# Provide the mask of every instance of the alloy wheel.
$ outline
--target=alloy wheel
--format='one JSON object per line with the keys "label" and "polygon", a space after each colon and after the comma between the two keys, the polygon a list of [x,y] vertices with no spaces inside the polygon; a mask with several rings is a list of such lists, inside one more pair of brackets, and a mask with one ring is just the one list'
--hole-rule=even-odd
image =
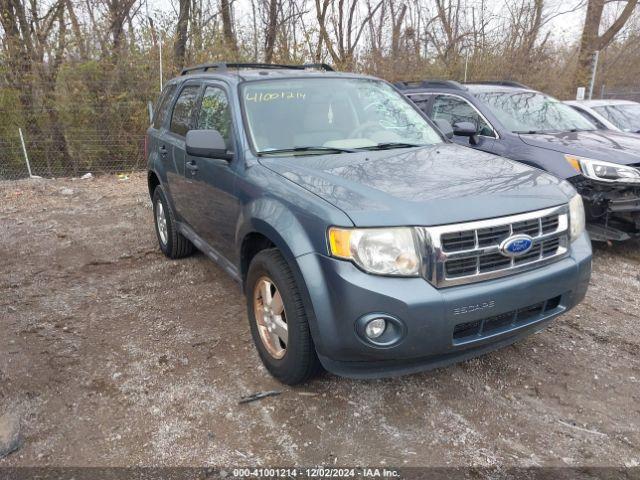
{"label": "alloy wheel", "polygon": [[268,353],[275,359],[282,359],[286,353],[288,338],[288,326],[282,296],[273,282],[269,277],[262,276],[255,285],[253,298],[254,314],[261,340]]}
{"label": "alloy wheel", "polygon": [[156,221],[160,239],[163,245],[167,245],[168,236],[167,221],[162,202],[159,199],[156,204]]}

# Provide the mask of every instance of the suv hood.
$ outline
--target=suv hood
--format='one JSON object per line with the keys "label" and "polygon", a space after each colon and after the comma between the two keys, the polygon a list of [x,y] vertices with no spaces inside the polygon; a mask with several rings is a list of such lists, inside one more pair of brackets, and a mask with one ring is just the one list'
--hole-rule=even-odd
{"label": "suv hood", "polygon": [[261,164],[329,202],[346,213],[357,226],[439,225],[490,218],[541,209],[565,203],[576,193],[569,184],[538,170],[506,159],[452,144],[442,144],[434,146],[398,150],[296,157],[276,158],[264,157],[259,160]]}
{"label": "suv hood", "polygon": [[607,161],[625,165],[634,164],[640,164],[640,137],[636,135],[620,132],[595,130],[591,131],[567,132],[531,134],[518,134],[523,142],[529,145],[558,152],[582,156],[599,160]]}

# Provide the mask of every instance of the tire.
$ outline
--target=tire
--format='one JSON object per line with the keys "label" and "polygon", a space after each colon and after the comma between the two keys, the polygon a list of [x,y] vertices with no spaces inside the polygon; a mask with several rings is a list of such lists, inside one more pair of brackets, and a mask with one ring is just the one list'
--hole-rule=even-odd
{"label": "tire", "polygon": [[[295,279],[286,261],[276,248],[260,251],[253,259],[248,269],[246,288],[247,308],[252,336],[262,362],[270,373],[284,384],[293,385],[303,383],[318,373],[321,369],[309,328],[307,314]],[[275,331],[283,331],[275,327],[276,322],[282,325],[282,320],[286,323],[287,337],[286,345],[279,337],[275,343],[273,334],[268,331],[266,325],[273,326]],[[270,304],[265,301],[265,280],[272,283],[271,291],[273,300]],[[279,292],[281,303],[276,299]],[[279,322],[275,317],[281,317]],[[284,352],[280,351],[284,345]]]}
{"label": "tire", "polygon": [[[168,202],[162,186],[158,185],[155,189],[153,195],[153,202],[154,222],[156,234],[161,251],[170,259],[179,259],[191,255],[194,250],[193,244],[185,237],[177,231],[177,224],[175,219],[175,215]],[[161,218],[164,218],[164,225],[162,225]],[[163,215],[159,215],[160,207]]]}

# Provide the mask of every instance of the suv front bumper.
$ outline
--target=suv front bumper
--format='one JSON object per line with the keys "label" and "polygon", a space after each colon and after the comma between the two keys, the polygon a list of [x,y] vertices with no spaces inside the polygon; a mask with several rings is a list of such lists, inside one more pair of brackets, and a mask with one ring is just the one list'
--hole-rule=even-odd
{"label": "suv front bumper", "polygon": [[[383,277],[364,273],[351,263],[316,254],[307,254],[297,258],[298,266],[306,286],[313,310],[310,320],[310,326],[320,360],[326,369],[339,375],[357,377],[377,377],[409,373],[437,367],[476,356],[511,343],[547,325],[551,320],[579,303],[585,296],[591,272],[591,247],[588,235],[584,234],[572,244],[570,255],[554,263],[526,272],[493,280],[460,286],[437,289],[422,278],[405,278]],[[390,346],[377,346],[370,343],[357,332],[358,319],[371,314],[383,314],[399,320],[404,328],[401,340]],[[470,335],[459,336],[465,325],[475,326],[475,322],[492,326],[485,331],[469,329]],[[533,304],[541,307],[533,315],[509,318],[516,311],[524,311]]]}

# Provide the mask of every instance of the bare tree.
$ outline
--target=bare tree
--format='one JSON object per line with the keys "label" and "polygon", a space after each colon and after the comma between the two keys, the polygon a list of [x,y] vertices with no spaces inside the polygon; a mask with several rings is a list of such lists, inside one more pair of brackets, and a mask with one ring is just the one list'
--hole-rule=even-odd
{"label": "bare tree", "polygon": [[[357,8],[358,2],[354,0],[338,0],[337,3],[331,0],[315,0],[316,10],[316,16],[321,37],[334,63],[342,67],[353,67],[355,52],[363,33],[371,18],[383,4],[383,0],[381,0],[365,14],[364,18],[358,19],[359,12]],[[333,34],[333,39],[330,34],[329,27]]]}
{"label": "bare tree", "polygon": [[179,7],[178,20],[176,26],[175,36],[173,48],[174,64],[174,69],[179,70],[184,66],[185,62],[186,47],[188,35],[188,28],[191,5],[191,0],[179,0]]}
{"label": "bare tree", "polygon": [[115,57],[120,53],[122,46],[122,42],[124,34],[124,28],[125,22],[130,15],[132,9],[137,0],[106,0],[106,3],[108,11],[109,31],[111,36],[112,45],[111,46],[111,52]]}
{"label": "bare tree", "polygon": [[470,33],[465,27],[464,18],[466,10],[461,0],[435,0],[435,8],[436,14],[429,22],[427,33],[429,41],[434,47],[438,57],[447,69],[450,75],[453,74],[453,69],[458,60],[466,38]]}
{"label": "bare tree", "polygon": [[603,18],[604,8],[608,0],[588,0],[585,22],[580,42],[577,66],[574,79],[574,87],[585,86],[588,84],[593,60],[593,55],[595,51],[602,50],[609,45],[624,26],[631,16],[638,4],[638,0],[626,0],[625,5],[622,11],[607,30],[601,34],[599,33]]}
{"label": "bare tree", "polygon": [[268,15],[265,39],[265,61],[269,64],[273,58],[274,49],[276,38],[276,32],[278,20],[279,0],[269,0],[268,5]]}
{"label": "bare tree", "polygon": [[[66,45],[65,3],[61,0],[55,2],[42,13],[40,4],[35,0],[30,1],[29,8],[20,0],[0,0],[0,22],[5,33],[4,44],[8,67],[5,75],[10,84],[19,94],[20,103],[26,118],[27,131],[35,136],[41,136],[41,112],[50,119],[50,137],[52,150],[61,154],[66,163],[69,158],[67,143],[62,131],[57,111],[54,107],[54,99],[55,85]],[[45,154],[49,172],[51,172],[50,158]]]}
{"label": "bare tree", "polygon": [[402,29],[406,13],[407,13],[407,5],[403,3],[399,8],[396,5],[394,0],[389,0],[389,7],[391,18],[391,55],[394,56],[399,54],[400,44]]}
{"label": "bare tree", "polygon": [[231,3],[229,0],[220,0],[220,7],[222,20],[223,32],[225,43],[228,49],[237,54],[238,48],[236,40],[233,29]]}

